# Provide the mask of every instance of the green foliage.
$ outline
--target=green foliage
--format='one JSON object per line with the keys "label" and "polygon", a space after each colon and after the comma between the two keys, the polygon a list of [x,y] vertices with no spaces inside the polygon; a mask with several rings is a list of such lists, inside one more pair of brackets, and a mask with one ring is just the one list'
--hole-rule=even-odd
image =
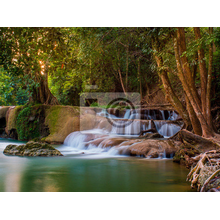
{"label": "green foliage", "polygon": [[[144,97],[154,86],[161,87],[158,73],[163,69],[168,70],[168,75],[172,85],[176,93],[182,93],[182,87],[178,78],[172,38],[175,28],[163,27],[165,28],[123,27],[75,28],[71,27],[67,28],[51,28],[47,27],[39,28],[25,28],[0,28],[0,45],[1,49],[0,58],[0,105],[22,105],[28,102],[30,96],[34,97],[34,93],[37,93],[42,81],[49,83],[49,87],[53,95],[57,97],[58,101],[62,104],[67,105],[79,105],[80,95],[85,92],[123,92],[122,83],[123,81],[126,92],[137,92],[142,91]],[[200,80],[197,55],[197,51],[200,46],[205,50],[205,57],[204,62],[208,63],[208,47],[210,43],[214,41],[216,45],[219,45],[219,28],[214,28],[215,35],[211,36],[208,33],[208,28],[200,28],[202,38],[196,42],[193,28],[189,27],[185,28],[186,44],[187,51],[182,55],[186,55],[191,69],[195,69],[195,82],[198,88],[200,85]],[[219,92],[218,72],[219,46],[217,46],[214,57],[214,74],[216,78],[215,87]],[[164,66],[158,69],[153,54],[160,55],[163,59]],[[42,75],[42,67],[40,62],[48,66]],[[152,43],[156,38],[158,43],[153,50]],[[97,85],[97,89],[89,89],[88,85]],[[217,92],[216,97],[220,94]],[[120,78],[121,73],[122,82]]]}
{"label": "green foliage", "polygon": [[0,68],[0,105],[23,105],[27,103],[29,98],[29,94],[27,86],[25,85],[24,84],[22,79],[16,76],[14,76],[8,73],[2,68]]}
{"label": "green foliage", "polygon": [[99,107],[98,103],[96,102],[92,102],[94,103],[91,103],[90,107]]}
{"label": "green foliage", "polygon": [[18,115],[16,122],[16,128],[18,135],[18,139],[21,140],[28,140],[32,139],[37,138],[40,136],[39,125],[39,116],[38,118],[39,111],[39,109],[37,113],[36,108],[35,108],[31,106],[28,106],[23,109],[23,111],[22,109]]}

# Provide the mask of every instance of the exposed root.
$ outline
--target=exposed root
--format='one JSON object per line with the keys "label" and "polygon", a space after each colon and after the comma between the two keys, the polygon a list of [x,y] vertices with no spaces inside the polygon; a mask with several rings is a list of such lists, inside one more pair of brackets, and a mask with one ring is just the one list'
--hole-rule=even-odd
{"label": "exposed root", "polygon": [[[219,173],[220,173],[220,168],[219,163],[220,165],[220,150],[211,150],[194,157],[193,159],[198,162],[195,167],[193,167],[187,176],[187,181],[191,181],[191,187],[193,188],[197,187],[198,191],[201,187],[201,192],[205,191],[208,185],[213,178]],[[213,189],[212,189],[211,191],[217,191]],[[207,175],[209,176],[207,179]],[[205,177],[205,181],[204,179]]]}
{"label": "exposed root", "polygon": [[201,189],[201,192],[204,192],[205,187],[207,186],[211,179],[212,180],[216,175],[216,174],[220,173],[220,169],[219,169],[215,171],[205,182]]}

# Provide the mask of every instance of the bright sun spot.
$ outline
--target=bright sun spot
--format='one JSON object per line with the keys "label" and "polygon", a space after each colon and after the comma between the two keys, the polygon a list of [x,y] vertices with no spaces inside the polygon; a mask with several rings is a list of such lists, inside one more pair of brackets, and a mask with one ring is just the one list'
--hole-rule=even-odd
{"label": "bright sun spot", "polygon": [[45,67],[45,66],[44,62],[40,60],[39,63],[41,67],[41,72],[39,72],[43,75],[44,75]]}

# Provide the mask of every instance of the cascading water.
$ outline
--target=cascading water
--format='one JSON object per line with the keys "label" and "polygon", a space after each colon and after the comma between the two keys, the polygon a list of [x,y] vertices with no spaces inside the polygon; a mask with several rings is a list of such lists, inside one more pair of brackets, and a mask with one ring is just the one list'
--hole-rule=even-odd
{"label": "cascading water", "polygon": [[[60,149],[64,155],[77,155],[88,154],[86,155],[102,154],[102,156],[108,156],[106,157],[113,156],[121,154],[119,155],[127,155],[126,150],[130,145],[126,145],[126,144],[129,140],[125,139],[121,141],[121,143],[117,146],[111,146],[110,140],[111,141],[112,141],[116,140],[117,144],[117,138],[121,136],[111,135],[106,135],[99,129],[92,129],[94,130],[81,131],[83,132],[77,131],[72,133],[67,136],[64,142],[64,146],[58,147],[59,151]],[[141,142],[142,140],[138,141]]]}
{"label": "cascading water", "polygon": [[[100,118],[101,118],[97,125],[96,122],[96,128],[103,128],[101,129],[94,129],[90,130],[73,132],[67,136],[62,147],[62,152],[65,156],[65,154],[78,154],[76,155],[87,154],[91,155],[98,154],[104,156],[123,155],[127,155],[129,147],[133,146],[134,147],[139,144],[144,140],[138,138],[140,132],[153,128],[153,123],[154,123],[158,132],[166,138],[171,136],[178,132],[181,128],[180,126],[172,121],[178,119],[178,114],[174,111],[152,110],[134,110],[126,109],[122,117],[118,117],[114,115],[109,113],[105,108],[102,111],[96,114]],[[113,123],[110,124],[110,129],[106,129],[98,124],[101,123],[102,118],[108,119],[112,120]],[[166,152],[162,149],[159,154],[157,158],[166,158]],[[152,121],[148,119],[154,119]],[[130,140],[134,140],[133,142]]]}

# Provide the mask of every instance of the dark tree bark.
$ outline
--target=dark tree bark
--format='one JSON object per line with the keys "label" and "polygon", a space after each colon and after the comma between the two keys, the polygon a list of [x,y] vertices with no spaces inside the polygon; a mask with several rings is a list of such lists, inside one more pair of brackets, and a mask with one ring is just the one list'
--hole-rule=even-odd
{"label": "dark tree bark", "polygon": [[31,98],[31,102],[44,104],[53,105],[59,105],[59,103],[57,99],[51,92],[48,86],[48,84],[44,77],[41,77],[39,83],[39,87],[33,89],[32,97]]}
{"label": "dark tree bark", "polygon": [[41,72],[36,73],[36,77],[37,81],[39,84],[39,86],[34,88],[33,91],[32,96],[30,100],[30,102],[45,104],[50,105],[59,105],[59,103],[57,99],[51,92],[48,85],[48,62],[46,62],[45,65],[45,69],[44,74],[39,73]]}

